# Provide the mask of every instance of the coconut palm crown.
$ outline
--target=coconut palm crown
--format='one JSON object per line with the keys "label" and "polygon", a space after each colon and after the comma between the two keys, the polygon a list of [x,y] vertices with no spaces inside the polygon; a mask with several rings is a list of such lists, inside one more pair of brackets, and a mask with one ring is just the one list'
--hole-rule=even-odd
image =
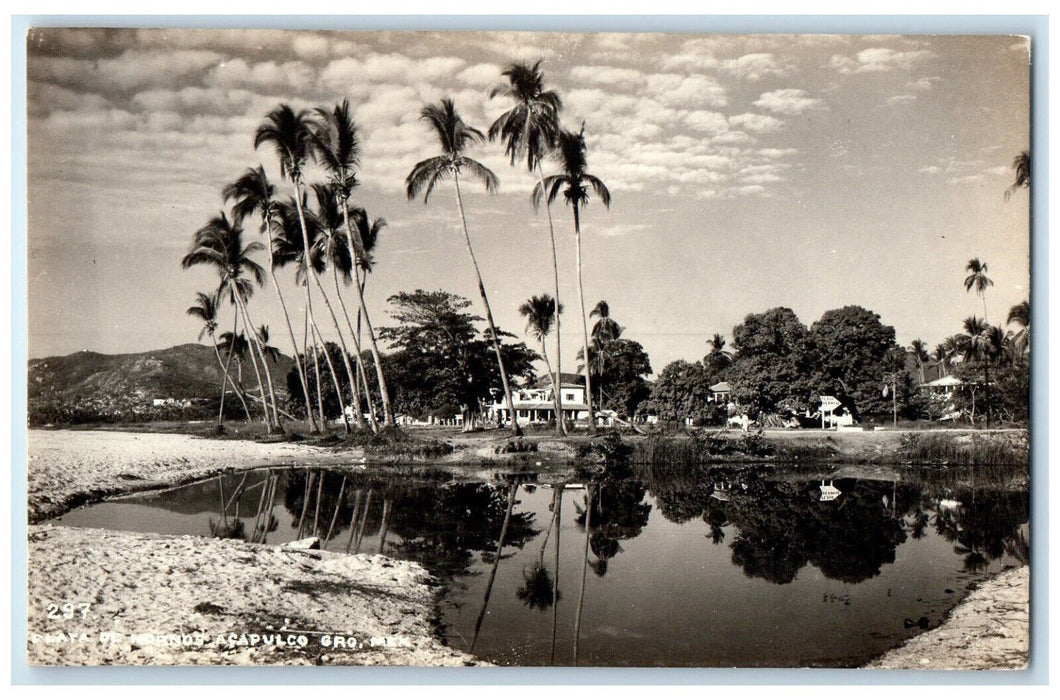
{"label": "coconut palm crown", "polygon": [[978,258],[973,258],[966,264],[966,270],[970,274],[964,279],[964,284],[966,291],[970,291],[974,288],[976,295],[980,297],[983,302],[984,310],[984,322],[987,318],[985,296],[985,290],[994,284],[987,276],[988,267],[986,262],[981,262]]}
{"label": "coconut palm crown", "polygon": [[438,140],[442,150],[441,154],[417,163],[406,179],[406,190],[408,199],[414,199],[422,193],[425,204],[437,183],[459,174],[465,173],[483,182],[487,192],[495,192],[499,186],[499,179],[489,168],[463,154],[467,148],[474,145],[484,143],[485,137],[481,131],[466,124],[457,112],[453,100],[444,97],[439,104],[426,105],[421,111],[421,119],[430,125]]}
{"label": "coconut palm crown", "polygon": [[491,99],[501,95],[514,101],[513,107],[493,122],[488,131],[490,142],[500,138],[505,143],[505,151],[513,167],[520,158],[526,158],[527,171],[533,171],[541,160],[553,147],[559,132],[558,114],[562,107],[562,100],[555,91],[544,90],[539,60],[531,66],[526,63],[513,63],[502,74],[509,82],[493,88],[489,95]]}

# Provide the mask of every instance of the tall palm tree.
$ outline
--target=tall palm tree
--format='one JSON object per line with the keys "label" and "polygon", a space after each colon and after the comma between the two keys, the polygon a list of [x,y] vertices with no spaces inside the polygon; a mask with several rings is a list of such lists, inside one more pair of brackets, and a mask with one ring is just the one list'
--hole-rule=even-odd
{"label": "tall palm tree", "polygon": [[993,286],[993,281],[986,276],[988,266],[985,262],[981,262],[978,258],[974,258],[967,263],[966,270],[970,274],[964,279],[964,284],[966,291],[970,291],[974,288],[977,295],[981,298],[984,308],[984,322],[988,322],[987,312],[985,298],[985,291],[989,286]]}
{"label": "tall palm tree", "polygon": [[451,177],[454,183],[457,205],[467,250],[477,278],[479,292],[485,311],[491,341],[494,348],[514,435],[523,434],[517,420],[509,382],[502,356],[496,328],[480,271],[470,239],[460,187],[460,175],[465,174],[482,182],[488,192],[496,192],[499,182],[495,174],[484,165],[465,155],[466,148],[484,141],[484,136],[481,131],[466,124],[459,115],[452,100],[444,97],[439,104],[426,105],[421,111],[421,119],[429,124],[437,137],[442,150],[441,154],[418,162],[406,178],[406,191],[408,199],[413,199],[423,192],[425,204],[437,183]]}
{"label": "tall palm tree", "polygon": [[1015,358],[1024,359],[1030,346],[1030,320],[1031,322],[1029,301],[1024,301],[1012,307],[1009,311],[1006,323],[1009,325],[1016,324],[1019,328],[1012,339],[1012,345]]}
{"label": "tall palm tree", "polygon": [[306,404],[308,420],[311,432],[318,432],[316,421],[312,410],[306,373],[299,355],[299,348],[285,300],[275,275],[275,264],[273,256],[274,243],[273,238],[274,223],[273,218],[275,188],[269,181],[262,166],[255,168],[249,168],[236,180],[225,187],[223,191],[224,201],[234,200],[232,211],[234,221],[238,226],[248,217],[258,213],[263,221],[259,232],[267,234],[269,261],[268,271],[277,298],[281,306],[293,351],[293,356]]}
{"label": "tall palm tree", "polygon": [[[330,175],[330,183],[341,207],[349,255],[361,265],[371,266],[360,231],[352,226],[349,199],[353,187],[357,184],[355,170],[359,163],[359,139],[356,127],[350,114],[348,99],[344,100],[330,111],[318,108],[316,112],[317,118],[313,131],[313,145],[317,160]],[[364,319],[368,333],[384,415],[384,425],[391,426],[395,424],[377,343],[360,284],[357,285],[359,312]],[[358,357],[360,353],[358,338],[357,344]],[[371,402],[368,410],[371,414]]]}
{"label": "tall palm tree", "polygon": [[[520,159],[525,158],[528,172],[537,172],[540,186],[544,178],[541,161],[554,148],[559,131],[558,115],[563,103],[555,91],[545,90],[539,61],[531,65],[524,63],[513,63],[501,74],[509,81],[492,89],[489,97],[505,96],[515,103],[509,111],[501,115],[489,128],[488,136],[491,141],[502,138],[512,166]],[[555,301],[556,363],[554,386],[561,385],[562,346],[561,341],[560,302],[557,252],[554,227],[549,204],[546,203],[553,267]],[[562,398],[557,388],[557,416],[562,417]],[[557,431],[560,435],[566,433],[564,421],[557,420]]]}
{"label": "tall palm tree", "polygon": [[[304,190],[303,169],[309,158],[314,155],[315,138],[308,112],[303,110],[296,113],[288,104],[281,104],[266,116],[265,121],[258,127],[254,141],[255,149],[268,144],[272,145],[280,162],[281,174],[292,181],[296,189],[295,203],[301,229],[305,258],[310,259],[310,247],[302,197]],[[333,323],[352,390],[353,386],[353,372],[349,362],[349,353],[337,318],[314,266],[306,265],[308,275],[318,290]],[[311,304],[311,295],[307,290],[307,305],[310,318],[315,325]]]}
{"label": "tall palm tree", "polygon": [[[264,269],[249,256],[261,250],[262,244],[256,241],[243,246],[242,239],[243,229],[229,221],[223,212],[194,234],[192,250],[182,259],[182,267],[186,269],[199,264],[206,264],[215,268],[221,279],[218,288],[218,297],[227,296],[242,317],[245,329],[253,329],[246,303],[253,293],[255,281],[259,287],[264,284]],[[272,407],[272,420],[268,416],[268,404],[264,398],[265,384],[258,376],[266,422],[270,429],[279,427],[279,423],[270,370],[262,355]],[[252,361],[254,351],[261,349],[253,339],[250,343]],[[256,359],[253,366],[258,373]],[[251,278],[244,276],[245,272],[250,274]]]}
{"label": "tall palm tree", "polygon": [[925,382],[924,368],[924,364],[930,360],[930,354],[924,341],[919,338],[915,338],[911,343],[908,349],[909,354],[912,356],[917,367],[920,385]]}
{"label": "tall palm tree", "polygon": [[559,318],[563,308],[561,304],[557,305],[556,300],[546,293],[539,296],[535,296],[520,306],[519,313],[527,319],[526,332],[541,343],[542,355],[548,371],[553,390],[553,401],[557,422],[563,423],[563,416],[559,399],[561,388],[557,373],[553,373],[552,367],[547,351],[546,338],[553,329],[555,319]]}
{"label": "tall palm tree", "polygon": [[[580,210],[588,203],[590,188],[605,206],[609,207],[611,197],[608,189],[602,180],[587,172],[587,163],[583,124],[578,134],[562,129],[557,140],[558,149],[553,154],[560,164],[560,172],[544,178],[533,190],[532,201],[538,203],[543,197],[547,203],[553,202],[562,190],[566,204],[572,207],[576,242],[576,261],[578,280],[579,302],[582,316],[583,336],[583,352],[588,358],[589,348],[589,337],[582,275]],[[583,366],[586,383],[586,398],[589,417],[589,432],[595,432],[595,416],[593,408],[588,362]]]}
{"label": "tall palm tree", "polygon": [[216,294],[208,294],[197,291],[195,304],[187,309],[185,313],[201,320],[204,324],[198,336],[200,342],[204,335],[209,336],[218,363],[222,371],[222,392],[219,419],[219,426],[223,417],[224,395],[224,382],[229,383],[242,404],[248,421],[252,419],[245,400],[227,371],[225,362],[222,360],[215,335],[217,328],[218,298]]}
{"label": "tall palm tree", "polygon": [[1014,193],[1020,189],[1029,189],[1031,185],[1031,161],[1029,151],[1024,150],[1014,158],[1012,166],[1015,172],[1015,178],[1013,183],[1005,192],[1005,199],[1008,200]]}
{"label": "tall palm tree", "polygon": [[[340,276],[347,287],[353,280],[354,261],[353,253],[342,233],[344,215],[333,184],[314,183],[312,187],[317,202],[314,214],[319,224],[320,235],[313,245],[320,250],[319,255],[331,268],[335,294],[350,332],[356,353],[355,360],[358,370],[358,378],[365,381],[363,387],[369,409],[369,421],[373,433],[378,431],[372,406],[371,396],[364,369],[361,347],[358,334],[354,332],[353,326],[341,292],[339,281]],[[361,382],[350,376],[350,386],[355,408],[355,419],[359,427],[363,424],[357,387]]]}

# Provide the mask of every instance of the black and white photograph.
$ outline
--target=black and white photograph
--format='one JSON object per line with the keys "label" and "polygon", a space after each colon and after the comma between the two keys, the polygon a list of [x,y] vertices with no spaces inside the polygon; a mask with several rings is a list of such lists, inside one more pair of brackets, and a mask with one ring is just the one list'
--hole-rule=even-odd
{"label": "black and white photograph", "polygon": [[33,26],[25,36],[27,326],[26,473],[27,565],[24,655],[28,666],[305,666],[854,669],[995,671],[1028,669],[1031,649],[1031,408],[1032,38],[1021,34],[748,33]]}

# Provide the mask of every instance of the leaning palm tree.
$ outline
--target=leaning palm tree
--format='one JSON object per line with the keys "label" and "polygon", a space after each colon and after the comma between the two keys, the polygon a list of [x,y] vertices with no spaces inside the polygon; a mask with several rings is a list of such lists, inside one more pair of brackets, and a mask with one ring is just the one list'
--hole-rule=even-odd
{"label": "leaning palm tree", "polygon": [[217,327],[218,298],[216,294],[208,294],[197,291],[195,304],[187,309],[185,313],[201,320],[204,324],[198,336],[200,342],[205,335],[209,337],[214,350],[217,361],[222,371],[222,393],[220,407],[219,426],[223,417],[224,397],[224,383],[229,383],[242,404],[248,421],[252,419],[246,402],[231,376],[228,374],[226,363],[222,360],[215,335]]}
{"label": "leaning palm tree", "polygon": [[460,188],[460,175],[465,174],[484,183],[487,192],[496,192],[499,182],[495,174],[484,165],[464,154],[468,147],[485,140],[481,131],[466,124],[457,112],[453,101],[449,98],[443,98],[440,103],[427,105],[421,111],[421,119],[429,124],[439,141],[442,150],[441,154],[417,163],[406,178],[406,193],[410,201],[423,192],[425,204],[438,182],[453,178],[457,205],[467,251],[476,275],[480,295],[485,312],[491,341],[496,355],[507,407],[510,415],[513,433],[518,436],[522,434],[517,420],[509,382],[502,356],[496,328],[482,278],[470,239]]}
{"label": "leaning palm tree", "polygon": [[[303,216],[299,216],[298,206],[293,201],[277,202],[274,206],[275,235],[273,241],[273,266],[283,267],[289,264],[295,264],[295,284],[302,287],[306,298],[305,315],[305,336],[309,335],[311,329],[314,340],[313,365],[316,378],[317,408],[322,425],[326,425],[322,400],[319,364],[320,353],[316,348],[316,339],[321,337],[318,327],[309,312],[311,303],[308,281],[310,267],[318,275],[325,271],[326,265],[323,248],[316,243],[322,235],[322,225],[316,215],[302,203]],[[337,373],[330,353],[324,352],[339,405],[345,405]],[[310,243],[310,256],[306,258],[302,231],[304,223],[305,237]],[[349,432],[350,428],[346,413],[342,411],[344,429]],[[303,341],[308,360],[309,341],[307,336]]]}
{"label": "leaning palm tree", "polygon": [[[540,162],[554,148],[559,131],[558,114],[562,107],[562,102],[557,92],[544,89],[539,60],[536,64],[513,63],[501,74],[508,79],[507,84],[497,85],[490,93],[490,99],[503,95],[515,103],[511,109],[500,116],[488,129],[489,140],[503,139],[512,167],[519,160],[525,158],[527,170],[532,173],[537,172],[539,186],[545,177]],[[545,205],[549,229],[554,276],[556,347],[556,364],[554,386],[561,384],[561,360],[562,356],[558,264],[554,227],[549,204]],[[557,416],[562,416],[562,398],[557,389]],[[558,434],[565,434],[565,426],[562,420],[557,420]]]}
{"label": "leaning palm tree", "polygon": [[[301,230],[305,258],[310,259],[310,246],[302,197],[304,190],[303,169],[309,158],[314,155],[313,147],[315,140],[308,111],[295,112],[288,104],[281,104],[268,114],[264,122],[258,127],[254,141],[255,149],[267,144],[272,144],[280,163],[281,174],[292,181],[296,189],[295,204]],[[352,390],[353,384],[353,371],[349,362],[349,353],[338,320],[314,266],[307,265],[308,276],[318,290],[333,323]],[[311,294],[307,290],[307,307],[311,322],[315,324],[311,304]]]}
{"label": "leaning palm tree", "polygon": [[[243,246],[242,241],[243,228],[229,221],[223,212],[194,234],[192,249],[182,260],[182,267],[186,269],[203,263],[215,268],[221,279],[218,289],[218,297],[227,296],[242,317],[245,328],[252,329],[253,325],[246,304],[253,292],[255,281],[259,287],[264,284],[264,269],[249,256],[261,250],[263,245],[256,241]],[[258,377],[266,423],[270,430],[279,426],[275,397],[268,363],[261,357],[266,374],[272,409],[271,423],[268,416],[269,405],[264,399],[265,383]],[[256,349],[260,355],[260,348],[255,341],[251,340],[251,357],[257,374],[257,362],[253,354]],[[248,272],[253,280],[243,275]]]}
{"label": "leaning palm tree", "polygon": [[984,322],[988,322],[985,298],[985,291],[989,286],[993,286],[993,281],[986,276],[988,266],[986,262],[981,262],[977,257],[968,262],[966,269],[970,274],[965,278],[964,283],[966,291],[970,291],[974,288],[977,295],[981,298],[984,308]]}
{"label": "leaning palm tree", "polygon": [[[317,108],[317,118],[313,131],[313,149],[317,159],[329,174],[331,187],[341,208],[349,255],[361,265],[371,266],[365,244],[358,230],[351,223],[351,210],[349,200],[352,188],[357,184],[355,170],[359,163],[359,140],[356,127],[350,114],[348,99],[329,111]],[[391,426],[395,424],[377,342],[365,302],[361,286],[357,285],[359,312],[365,322],[376,372],[384,418],[384,425]],[[356,342],[358,357],[360,357],[359,338]]]}
{"label": "leaning palm tree", "polygon": [[1020,189],[1029,189],[1031,185],[1031,164],[1029,151],[1025,150],[1014,158],[1012,166],[1015,172],[1015,179],[1013,183],[1005,192],[1005,199],[1008,200],[1014,193]]}
{"label": "leaning palm tree", "polygon": [[520,314],[527,318],[526,332],[541,343],[542,356],[548,371],[553,390],[553,402],[557,422],[563,423],[563,416],[559,399],[561,388],[557,373],[553,373],[552,367],[547,351],[546,338],[553,329],[554,321],[559,317],[563,310],[562,304],[558,304],[551,296],[546,293],[539,296],[534,296],[518,308]]}
{"label": "leaning palm tree", "polygon": [[292,344],[295,363],[307,408],[307,415],[311,433],[319,431],[312,411],[307,378],[305,370],[299,357],[299,348],[284,297],[275,274],[273,231],[274,227],[273,217],[275,188],[268,180],[263,168],[260,164],[257,168],[249,168],[235,181],[227,185],[222,192],[225,201],[234,200],[232,211],[234,222],[239,226],[247,216],[251,216],[256,212],[261,216],[262,224],[260,232],[267,234],[269,259],[268,272],[283,313],[290,340]]}
{"label": "leaning palm tree", "polygon": [[[610,203],[610,193],[603,181],[586,171],[587,166],[584,124],[578,134],[562,129],[557,140],[558,149],[553,155],[559,162],[561,171],[543,179],[533,190],[532,201],[539,202],[544,198],[547,203],[553,202],[562,190],[566,204],[572,207],[576,242],[576,261],[578,280],[579,304],[581,309],[583,332],[583,352],[587,357],[590,345],[582,276],[580,210],[588,203],[590,188],[607,208]],[[586,382],[586,397],[589,420],[589,432],[596,432],[589,373],[589,362],[584,364],[584,374]]]}
{"label": "leaning palm tree", "polygon": [[320,235],[314,243],[314,247],[319,250],[319,255],[331,268],[335,294],[350,332],[356,353],[355,358],[358,374],[356,378],[351,378],[351,389],[355,411],[355,417],[358,427],[362,425],[360,406],[360,398],[357,388],[362,382],[367,404],[369,408],[369,421],[373,433],[378,431],[374,413],[371,409],[372,402],[364,366],[359,336],[355,331],[342,295],[339,282],[340,276],[347,287],[353,280],[354,261],[352,251],[342,233],[344,215],[332,184],[315,183],[312,187],[316,200],[316,208],[314,214],[319,224]]}

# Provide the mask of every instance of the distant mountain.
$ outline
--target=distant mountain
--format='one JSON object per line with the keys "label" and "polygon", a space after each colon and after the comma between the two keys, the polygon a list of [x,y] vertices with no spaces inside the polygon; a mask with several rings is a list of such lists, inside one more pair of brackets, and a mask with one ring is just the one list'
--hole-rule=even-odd
{"label": "distant mountain", "polygon": [[[60,404],[70,407],[92,408],[104,414],[118,413],[125,414],[132,410],[152,406],[156,399],[172,399],[178,402],[218,399],[223,374],[212,347],[198,344],[186,344],[165,349],[140,353],[109,355],[87,351],[61,356],[30,360],[28,370],[28,395],[31,416],[35,407]],[[275,390],[279,395],[286,395],[286,374],[294,366],[292,358],[281,356],[277,362],[269,362]],[[248,391],[257,389],[258,384],[249,360],[242,369],[242,384]],[[231,373],[236,376],[238,366],[233,362]]]}

